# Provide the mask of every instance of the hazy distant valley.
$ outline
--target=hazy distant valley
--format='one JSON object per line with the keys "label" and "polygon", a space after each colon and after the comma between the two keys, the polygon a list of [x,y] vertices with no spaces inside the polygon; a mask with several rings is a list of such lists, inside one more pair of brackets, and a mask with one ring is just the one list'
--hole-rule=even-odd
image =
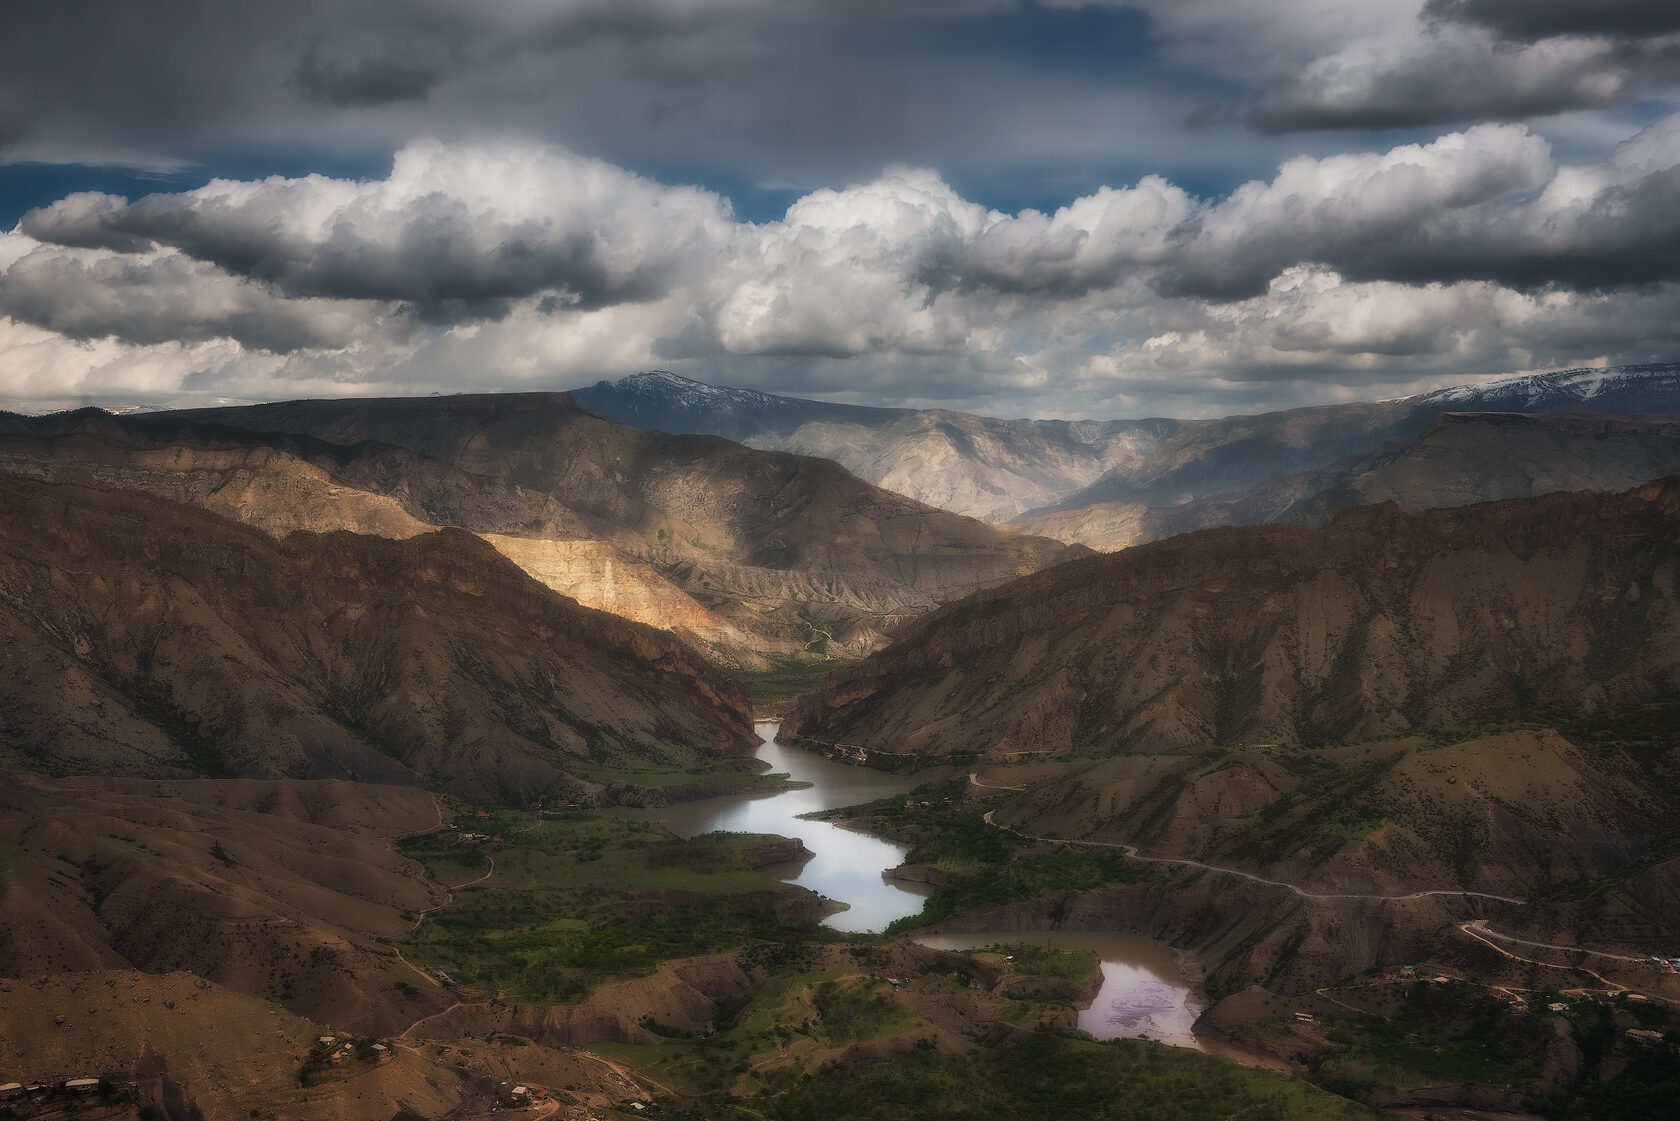
{"label": "hazy distant valley", "polygon": [[[1572,489],[1624,489],[1676,469],[1672,427],[1656,417],[1680,413],[1680,366],[1556,372],[1390,401],[1313,407],[1217,420],[1015,421],[943,411],[842,406],[708,386],[657,371],[579,390],[573,395],[584,407],[621,421],[661,431],[711,433],[750,444],[832,458],[863,478],[945,509],[1097,549],[1110,550],[1208,526],[1296,520],[1387,497],[1419,506],[1453,505]],[[1590,445],[1567,417],[1578,412],[1615,427],[1612,417],[1654,414],[1641,430],[1613,430],[1614,451]],[[1498,421],[1496,413],[1534,416],[1533,426]]]}
{"label": "hazy distant valley", "polygon": [[[929,1116],[1014,1117],[1031,1108],[1083,1109],[1121,1080],[1174,1116],[1372,1117],[1380,1106],[1580,1118],[1653,1116],[1679,1078],[1680,974],[1650,958],[1680,954],[1680,372],[1666,366],[1554,374],[1404,399],[1208,421],[1023,421],[801,401],[648,374],[575,392],[298,402],[185,412],[0,415],[0,774],[0,1049],[21,1072],[85,1069],[108,1086],[84,1100],[48,1086],[0,1101],[18,1117],[468,1118],[517,1107],[539,1117],[806,1118],[922,1094]],[[896,848],[887,882],[910,894],[888,930],[850,929],[839,887],[798,882],[819,834],[683,832],[677,809],[798,794],[764,758],[753,721],[781,717],[784,741],[893,779],[862,806],[827,801],[818,815]],[[1035,944],[1056,932],[1127,932],[1170,948],[1201,1013],[1198,1050],[1075,1032],[1107,976],[1092,951]],[[960,953],[919,944],[928,933],[983,932],[994,948]]]}

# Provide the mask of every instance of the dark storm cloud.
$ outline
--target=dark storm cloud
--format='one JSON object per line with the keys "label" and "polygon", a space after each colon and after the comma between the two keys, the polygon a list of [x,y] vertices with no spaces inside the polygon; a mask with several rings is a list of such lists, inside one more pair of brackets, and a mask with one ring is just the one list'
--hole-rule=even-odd
{"label": "dark storm cloud", "polygon": [[[0,147],[45,142],[179,154],[234,144],[390,152],[418,134],[461,137],[489,132],[537,136],[636,167],[689,167],[717,179],[808,182],[852,179],[892,162],[931,163],[960,176],[1071,176],[1086,189],[1126,163],[1128,179],[1162,167],[1152,151],[1185,165],[1214,163],[1252,173],[1283,155],[1260,135],[1216,150],[1183,142],[1178,125],[1200,105],[1200,123],[1248,122],[1263,134],[1507,119],[1618,104],[1680,79],[1674,4],[1438,0],[1420,21],[1415,0],[1361,0],[1326,21],[1321,0],[1141,0],[1124,5],[1107,0],[867,0],[571,0],[549,4],[486,4],[478,0],[182,0],[141,5],[128,0],[8,0],[0,15]],[[1076,54],[1072,30],[1104,27],[1138,48],[1102,64],[1062,65]]]}
{"label": "dark storm cloud", "polygon": [[1485,120],[1519,120],[1581,109],[1605,109],[1680,80],[1680,36],[1622,42],[1609,40],[1558,40],[1514,45],[1487,39],[1443,36],[1397,61],[1356,59],[1324,62],[1267,94],[1249,111],[1248,122],[1259,131],[1276,134],[1311,130],[1394,129]]}
{"label": "dark storm cloud", "polygon": [[[948,15],[997,5],[938,0],[853,6],[806,0],[579,0],[547,5],[488,4],[471,0],[182,0],[151,4],[122,0],[9,0],[0,12],[0,96],[21,133],[109,140],[117,132],[125,142],[189,143],[226,124],[307,136],[311,104],[334,108],[361,108],[418,100],[443,81],[466,80],[470,115],[480,125],[521,123],[532,100],[548,110],[577,110],[564,102],[600,92],[603,101],[667,84],[750,85],[769,92],[738,64],[757,59],[799,56],[797,69],[820,70],[846,45],[834,36],[859,22],[927,13]],[[607,52],[616,66],[609,85],[595,91],[569,78],[582,50]],[[787,87],[783,97],[799,98],[797,87]]]}
{"label": "dark storm cloud", "polygon": [[321,45],[314,44],[306,51],[293,74],[292,82],[308,100],[335,107],[364,107],[410,101],[423,101],[448,70],[444,60],[426,57],[426,50],[404,43],[383,47],[377,56],[363,56],[350,61],[325,57]]}
{"label": "dark storm cloud", "polygon": [[[1250,97],[1226,97],[1255,129],[1273,135],[1299,131],[1391,129],[1496,120],[1516,121],[1568,111],[1606,109],[1649,95],[1662,96],[1680,81],[1680,21],[1673,3],[1562,3],[1550,0],[1441,0],[1422,6],[1415,0],[1364,0],[1328,6],[1320,0],[1269,0],[1264,6],[1234,0],[1136,0],[1148,7],[1167,49],[1248,87]],[[1219,118],[1210,107],[1197,120]]]}
{"label": "dark storm cloud", "polygon": [[[982,173],[1011,196],[1037,193],[1048,175],[1088,187],[1127,163],[1129,177],[1151,170],[1148,152],[1158,146],[1193,164],[1216,154],[1177,141],[1177,121],[1199,99],[1182,77],[1169,92],[1123,65],[1060,70],[1055,40],[1034,39],[1036,25],[1066,23],[1077,14],[1014,0],[569,0],[547,4],[441,0],[201,0],[138,4],[128,0],[11,0],[0,4],[0,115],[0,142],[19,151],[96,149],[165,154],[215,165],[224,155],[277,154],[272,162],[294,171],[316,152],[341,169],[347,160],[378,159],[418,136],[518,135],[555,142],[632,167],[673,173],[737,191],[766,184],[808,185],[856,180],[894,162],[930,163],[971,180]],[[973,57],[939,48],[947,22],[1006,21],[1007,47]],[[1089,18],[1123,22],[1121,13],[1098,6]]]}
{"label": "dark storm cloud", "polygon": [[1533,42],[1557,36],[1606,36],[1632,38],[1680,31],[1680,5],[1670,0],[1428,0],[1424,8],[1425,16],[1487,26],[1513,41]]}
{"label": "dark storm cloud", "polygon": [[1356,279],[1379,276],[1406,282],[1488,279],[1518,290],[1557,287],[1577,291],[1611,290],[1680,279],[1680,168],[1671,167],[1646,175],[1632,183],[1608,185],[1572,216],[1568,226],[1552,225],[1522,208],[1481,221],[1468,216],[1422,231],[1422,236],[1387,246],[1372,245],[1357,259],[1341,263],[1344,274]]}
{"label": "dark storm cloud", "polygon": [[1265,98],[1250,111],[1246,119],[1251,126],[1270,135],[1319,130],[1387,130],[1452,124],[1478,120],[1517,120],[1581,109],[1602,109],[1622,103],[1640,90],[1680,76],[1680,48],[1666,46],[1659,57],[1642,58],[1640,68],[1594,60],[1524,76],[1516,64],[1490,64],[1482,58],[1447,50],[1389,71],[1371,74],[1352,95],[1339,86],[1340,74],[1325,82],[1303,81]]}
{"label": "dark storm cloud", "polygon": [[26,256],[0,274],[0,313],[75,340],[114,338],[140,345],[231,339],[255,350],[284,354],[307,348],[338,348],[349,344],[364,324],[356,309],[279,299],[259,289],[175,254],[154,260],[131,255],[115,257],[38,252]]}

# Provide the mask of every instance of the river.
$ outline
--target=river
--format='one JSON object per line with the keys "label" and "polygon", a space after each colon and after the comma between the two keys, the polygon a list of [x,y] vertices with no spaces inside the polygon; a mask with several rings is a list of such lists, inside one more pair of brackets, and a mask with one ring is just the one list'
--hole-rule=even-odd
{"label": "river", "polygon": [[778,722],[760,722],[755,727],[762,742],[756,757],[770,764],[769,770],[812,785],[804,788],[764,794],[726,796],[644,810],[615,810],[615,816],[657,821],[684,838],[715,831],[774,834],[799,839],[814,856],[803,864],[785,866],[782,878],[849,907],[825,919],[824,925],[845,932],[879,931],[895,919],[919,913],[926,890],[885,880],[881,872],[903,863],[907,850],[882,839],[821,821],[800,819],[802,814],[847,806],[907,792],[914,782],[867,768],[834,762],[816,753],[775,743]]}
{"label": "river", "polygon": [[[614,810],[614,816],[657,821],[684,838],[714,831],[762,833],[799,838],[814,857],[800,865],[785,866],[783,879],[849,906],[825,919],[824,925],[845,932],[879,931],[895,919],[919,913],[926,890],[884,879],[882,873],[904,861],[907,849],[882,839],[799,815],[906,793],[915,783],[894,775],[832,761],[812,752],[776,743],[777,722],[760,722],[755,726],[762,742],[756,757],[809,787],[765,794],[733,795],[642,810]],[[1170,950],[1146,940],[1124,934],[1011,931],[949,935],[923,934],[917,941],[937,949],[970,949],[1007,941],[1094,951],[1101,960],[1105,983],[1090,1008],[1080,1012],[1079,1026],[1098,1038],[1142,1036],[1182,1046],[1197,1046],[1189,1028],[1199,1010],[1194,997],[1180,977]]]}

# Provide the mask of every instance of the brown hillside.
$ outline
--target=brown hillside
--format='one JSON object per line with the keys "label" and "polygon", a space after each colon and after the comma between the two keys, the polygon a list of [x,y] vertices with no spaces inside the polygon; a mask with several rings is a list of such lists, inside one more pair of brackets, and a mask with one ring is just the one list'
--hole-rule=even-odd
{"label": "brown hillside", "polygon": [[0,799],[0,976],[25,977],[100,969],[139,969],[153,974],[184,970],[239,992],[284,1004],[294,1012],[347,1029],[382,1032],[447,1006],[445,994],[376,941],[399,938],[418,913],[443,901],[443,889],[424,880],[421,869],[397,855],[389,842],[395,835],[436,827],[440,815],[434,797],[419,789],[333,781],[73,778],[56,780],[13,775]]}
{"label": "brown hillside", "polygon": [[578,762],[694,761],[748,753],[755,741],[741,691],[671,636],[583,608],[544,589],[474,536],[446,530],[399,541],[346,533],[295,534],[280,542],[206,513],[130,493],[104,493],[0,477],[0,632],[14,670],[0,681],[0,751],[16,766],[55,773],[208,774],[352,778],[378,782],[437,782],[470,798],[522,800],[545,792],[586,793],[569,775]]}
{"label": "brown hillside", "polygon": [[397,497],[414,516],[489,533],[546,538],[551,533],[487,523],[467,502],[447,502],[448,488],[418,486],[413,471],[382,476],[365,465],[360,451],[368,446],[391,448],[523,497],[557,504],[627,559],[650,566],[706,609],[759,636],[767,652],[863,653],[880,645],[906,618],[961,595],[1034,571],[1072,554],[1059,543],[1000,530],[867,484],[831,461],[747,448],[719,438],[639,431],[584,412],[565,394],[505,394],[431,398],[293,402],[173,414],[144,424],[190,421],[308,437],[347,449],[338,473],[357,486]]}
{"label": "brown hillside", "polygon": [[579,519],[552,497],[469,475],[395,447],[369,444],[348,448],[306,438],[146,417],[121,419],[90,409],[56,416],[0,418],[0,472],[47,482],[138,492],[202,508],[258,528],[278,539],[296,530],[345,530],[396,538],[416,536],[447,525],[471,526],[540,582],[583,605],[672,631],[723,662],[752,663],[768,652],[792,653],[799,646],[744,631],[699,604],[649,565],[594,536]]}
{"label": "brown hillside", "polygon": [[1192,745],[1349,741],[1457,723],[1479,715],[1544,708],[1575,712],[1680,688],[1680,624],[1675,581],[1680,555],[1680,485],[1671,480],[1614,497],[1578,493],[1424,513],[1388,504],[1345,512],[1321,531],[1277,526],[1205,531],[1070,564],[966,599],[920,621],[888,649],[836,677],[800,706],[787,729],[804,738],[925,756],[1177,750]]}

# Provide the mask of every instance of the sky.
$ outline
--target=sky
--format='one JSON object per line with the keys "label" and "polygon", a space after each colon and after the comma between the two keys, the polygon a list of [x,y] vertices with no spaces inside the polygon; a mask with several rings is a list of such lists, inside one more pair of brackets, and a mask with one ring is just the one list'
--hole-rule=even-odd
{"label": "sky", "polygon": [[657,367],[718,384],[867,404],[951,407],[1001,416],[1196,417],[1384,397],[1534,370],[1680,360],[1680,4],[1667,0],[477,0],[9,0],[0,7],[0,407],[33,412],[67,407],[570,388]]}

